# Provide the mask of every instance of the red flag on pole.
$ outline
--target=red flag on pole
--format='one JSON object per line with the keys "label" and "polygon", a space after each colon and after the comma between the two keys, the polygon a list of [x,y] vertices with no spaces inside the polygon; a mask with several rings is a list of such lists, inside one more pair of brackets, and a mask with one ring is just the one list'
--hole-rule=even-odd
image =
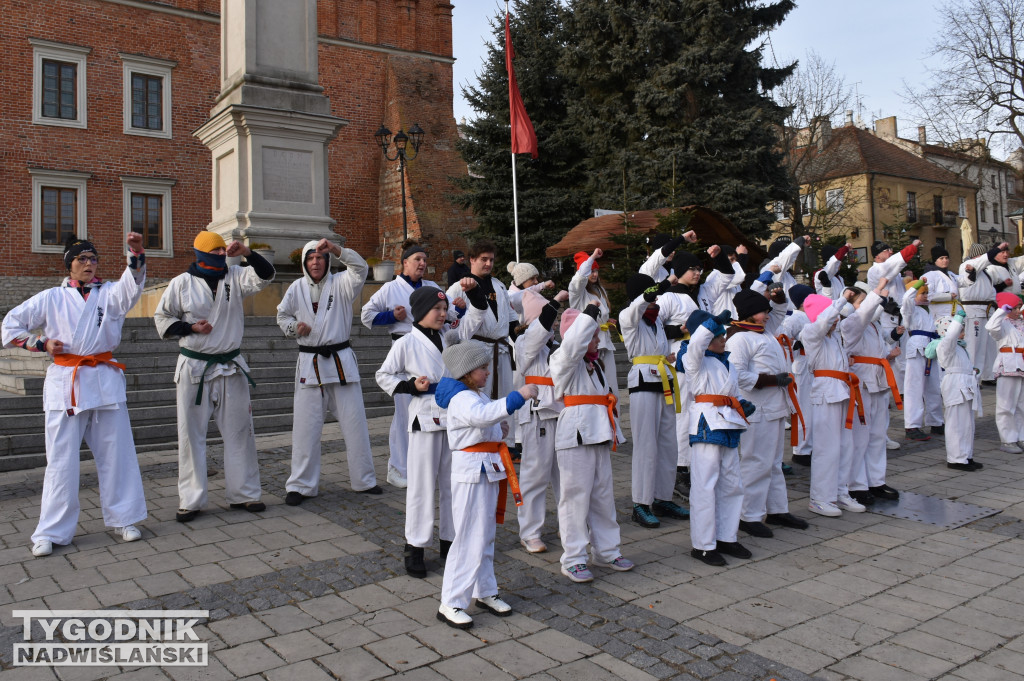
{"label": "red flag on pole", "polygon": [[508,72],[511,128],[511,153],[530,153],[535,160],[538,156],[538,146],[536,134],[524,106],[518,87],[513,65],[513,61],[515,56],[510,33],[509,16],[506,12],[505,38],[506,56],[506,67]]}

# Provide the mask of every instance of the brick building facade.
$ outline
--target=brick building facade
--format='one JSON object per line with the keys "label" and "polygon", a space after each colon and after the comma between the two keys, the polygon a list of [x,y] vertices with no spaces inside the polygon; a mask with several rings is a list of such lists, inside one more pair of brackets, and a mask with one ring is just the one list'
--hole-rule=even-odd
{"label": "brick building facade", "polygon": [[[0,307],[12,295],[52,285],[62,271],[58,256],[65,231],[74,230],[96,242],[103,255],[120,253],[128,228],[144,229],[150,239],[149,276],[158,280],[182,272],[193,259],[191,240],[211,219],[211,155],[192,133],[206,121],[219,93],[220,25],[218,0],[1,0],[0,44],[4,45],[5,68],[0,72],[0,153],[4,192],[0,193],[0,249],[12,287],[9,295],[0,294]],[[407,165],[409,233],[428,242],[437,274],[447,269],[452,248],[461,248],[474,223],[467,213],[454,209],[445,196],[453,189],[447,178],[467,172],[455,149],[456,127],[452,112],[451,4],[444,0],[320,0],[318,10],[320,84],[331,101],[332,114],[348,121],[329,146],[330,214],[348,244],[366,256],[380,256],[383,241],[397,249],[403,231],[397,163],[385,161],[372,136],[382,122],[394,131],[417,122],[426,132],[420,156]]]}

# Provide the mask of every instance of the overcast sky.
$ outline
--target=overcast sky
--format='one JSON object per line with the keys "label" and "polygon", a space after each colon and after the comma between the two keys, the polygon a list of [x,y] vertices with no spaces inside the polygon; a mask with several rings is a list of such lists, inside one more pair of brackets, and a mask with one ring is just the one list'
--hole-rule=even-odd
{"label": "overcast sky", "polygon": [[[897,115],[901,136],[916,138],[916,127],[902,98],[903,82],[920,83],[926,76],[925,66],[933,36],[938,29],[935,8],[943,3],[930,0],[858,0],[854,3],[835,0],[800,0],[781,27],[772,33],[765,53],[768,64],[774,58],[781,64],[804,57],[808,49],[815,51],[827,61],[835,63],[836,71],[845,76],[847,83],[855,86],[859,102],[856,112],[867,126],[876,118]],[[456,120],[473,117],[474,113],[462,98],[460,87],[475,80],[485,53],[484,43],[492,38],[487,19],[504,10],[504,4],[488,0],[454,0],[453,33],[455,97],[454,110]]]}

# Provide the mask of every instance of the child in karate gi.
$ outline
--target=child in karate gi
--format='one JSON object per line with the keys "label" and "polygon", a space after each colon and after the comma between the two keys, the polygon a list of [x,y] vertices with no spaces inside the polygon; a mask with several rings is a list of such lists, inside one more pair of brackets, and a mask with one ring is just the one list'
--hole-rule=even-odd
{"label": "child in karate gi", "polygon": [[941,318],[935,326],[940,339],[931,341],[925,351],[925,357],[937,358],[944,371],[941,384],[944,413],[947,429],[946,440],[947,468],[971,472],[984,468],[982,463],[973,461],[973,451],[975,428],[975,413],[980,411],[980,393],[977,378],[977,372],[967,351],[964,339],[964,330],[967,313],[959,308],[955,316]]}
{"label": "child in karate gi", "polygon": [[600,281],[598,260],[603,256],[603,251],[597,248],[589,256],[582,251],[575,254],[574,259],[577,266],[577,270],[568,284],[569,307],[582,311],[590,301],[595,301],[601,310],[598,319],[600,326],[599,356],[607,371],[607,379],[617,397],[619,391],[617,372],[615,366],[614,348],[611,331],[617,331],[617,320],[610,316],[610,306],[607,292]]}
{"label": "child in karate gi", "polygon": [[996,382],[996,410],[995,419],[1001,442],[1000,450],[1010,453],[1020,453],[1021,449],[1018,443],[1024,439],[1024,324],[1021,320],[1021,298],[1014,293],[1002,292],[996,295],[997,308],[986,324],[986,329],[998,345],[994,367]]}
{"label": "child in karate gi", "polygon": [[517,380],[520,384],[537,386],[539,396],[526,408],[518,412],[520,432],[525,451],[530,452],[520,467],[520,481],[523,503],[518,512],[519,531],[521,544],[530,553],[546,552],[547,548],[541,538],[545,517],[547,488],[550,483],[554,490],[556,507],[559,494],[559,475],[555,451],[557,419],[563,407],[562,401],[554,396],[554,386],[548,364],[553,347],[553,328],[560,304],[568,301],[569,293],[562,290],[551,303],[538,293],[527,289],[522,296],[523,319],[528,325],[525,332],[516,339],[514,348],[517,367]]}
{"label": "child in karate gi", "polygon": [[901,310],[904,326],[908,332],[907,348],[903,388],[904,400],[905,438],[911,441],[927,441],[932,437],[923,431],[923,426],[931,426],[932,434],[943,434],[941,387],[942,370],[932,358],[925,357],[924,351],[930,342],[939,338],[935,326],[935,320],[928,307],[928,288],[923,280],[916,280],[909,285],[902,299]]}
{"label": "child in karate gi", "polygon": [[[803,399],[802,406],[808,405],[813,381],[813,375],[806,360],[806,352],[799,340],[802,329],[810,322],[803,306],[806,298],[814,292],[811,287],[803,284],[798,284],[788,289],[788,297],[792,310],[782,323],[778,339],[789,352],[798,393]],[[813,419],[809,409],[805,416],[805,427],[798,429],[797,443],[792,450],[791,460],[795,463],[810,467],[813,442]]]}
{"label": "child in karate gi", "polygon": [[750,558],[752,554],[736,540],[743,500],[738,451],[740,436],[747,426],[747,417],[754,413],[755,405],[741,398],[735,369],[731,366],[726,348],[725,325],[731,322],[731,313],[725,312],[715,317],[699,309],[691,314],[686,325],[691,331],[690,340],[680,348],[678,360],[684,368],[693,400],[689,408],[689,437],[691,449],[690,530],[692,547],[691,556],[709,565],[722,566],[728,564],[722,554],[740,558]]}
{"label": "child in karate gi", "polygon": [[448,299],[444,292],[432,286],[424,286],[413,291],[408,302],[413,323],[410,331],[395,342],[376,375],[377,384],[390,395],[404,394],[410,396],[407,425],[410,456],[407,460],[407,473],[404,562],[407,574],[421,579],[427,576],[423,550],[432,544],[436,488],[438,493],[440,552],[443,561],[446,557],[455,535],[452,512],[451,475],[452,456],[448,444],[446,430],[446,411],[435,402],[434,395],[438,382],[448,375],[442,356],[445,345],[442,333],[448,310]]}
{"label": "child in karate gi", "polygon": [[622,556],[620,550],[620,533],[616,518],[609,444],[613,450],[625,440],[617,424],[616,398],[606,377],[606,370],[599,358],[599,304],[591,301],[582,313],[574,309],[564,311],[560,325],[561,345],[551,356],[550,367],[556,398],[562,398],[565,406],[559,417],[555,444],[560,480],[560,494],[558,504],[559,529],[562,544],[561,573],[574,582],[591,582],[594,578],[587,564],[587,547],[589,543],[593,556],[592,564],[618,571],[630,571],[635,564]]}
{"label": "child in karate gi", "polygon": [[514,476],[510,454],[503,441],[507,434],[507,418],[538,394],[536,385],[527,385],[502,399],[490,400],[484,393],[492,363],[492,349],[480,341],[469,340],[450,344],[442,353],[444,363],[453,378],[443,377],[434,392],[437,405],[447,410],[447,433],[452,456],[451,474],[453,518],[456,534],[445,565],[440,607],[436,618],[454,628],[468,629],[474,622],[465,611],[474,597],[480,607],[498,616],[511,615],[511,607],[499,598],[493,565],[496,514],[504,520],[504,494],[498,494],[507,473]]}

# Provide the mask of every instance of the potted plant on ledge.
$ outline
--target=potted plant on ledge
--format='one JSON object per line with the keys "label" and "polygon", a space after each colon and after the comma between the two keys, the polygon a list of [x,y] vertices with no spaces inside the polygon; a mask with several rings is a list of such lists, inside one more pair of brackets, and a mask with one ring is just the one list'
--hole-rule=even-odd
{"label": "potted plant on ledge", "polygon": [[269,244],[258,242],[251,242],[249,245],[250,250],[255,251],[269,262],[274,263],[275,251]]}

